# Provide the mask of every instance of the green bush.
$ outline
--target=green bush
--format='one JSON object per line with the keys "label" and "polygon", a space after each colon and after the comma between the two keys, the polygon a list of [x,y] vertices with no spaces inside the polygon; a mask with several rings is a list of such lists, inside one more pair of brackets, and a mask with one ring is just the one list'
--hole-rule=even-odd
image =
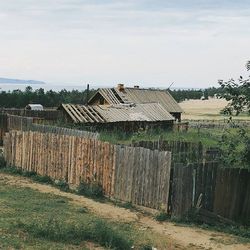
{"label": "green bush", "polygon": [[5,167],[0,171],[7,173],[15,175],[22,175],[23,172],[21,168],[11,167],[7,167],[9,166]]}
{"label": "green bush", "polygon": [[127,202],[123,203],[125,202],[121,202],[120,201],[119,206],[130,210],[135,209],[135,206],[131,203],[133,202]]}
{"label": "green bush", "polygon": [[145,245],[141,247],[141,250],[152,250],[152,246],[150,245]]}
{"label": "green bush", "polygon": [[88,197],[95,198],[103,198],[104,196],[104,195],[103,189],[100,184],[96,183],[89,183],[81,182],[78,187],[77,189],[77,193],[81,195],[84,195]]}
{"label": "green bush", "polygon": [[249,168],[250,169],[250,138],[249,132],[247,129],[241,128],[237,128],[239,129],[229,129],[225,130],[223,134],[219,143],[221,154],[220,160],[225,167]]}
{"label": "green bush", "polygon": [[53,184],[53,180],[48,176],[47,175],[43,176],[37,174],[36,172],[32,171],[25,171],[20,168],[9,166],[8,167],[4,167],[1,171],[7,173],[15,175],[18,175],[30,178],[35,181],[37,182],[49,184]]}
{"label": "green bush", "polygon": [[48,184],[53,184],[53,180],[48,176],[47,175],[43,176],[39,175],[34,175],[33,177],[32,175],[32,180],[36,181],[37,182]]}
{"label": "green bush", "polygon": [[162,211],[163,212],[159,212],[159,213],[155,215],[155,220],[160,221],[160,222],[165,221],[169,219],[170,219],[170,217],[167,213]]}
{"label": "green bush", "polygon": [[4,151],[0,150],[0,168],[2,168],[6,167],[6,162],[4,158],[3,152]]}
{"label": "green bush", "polygon": [[33,171],[23,171],[22,174],[24,177],[33,177],[37,175],[37,173]]}
{"label": "green bush", "polygon": [[69,185],[65,180],[56,180],[54,183],[55,186],[57,187],[62,191],[68,192],[70,190]]}

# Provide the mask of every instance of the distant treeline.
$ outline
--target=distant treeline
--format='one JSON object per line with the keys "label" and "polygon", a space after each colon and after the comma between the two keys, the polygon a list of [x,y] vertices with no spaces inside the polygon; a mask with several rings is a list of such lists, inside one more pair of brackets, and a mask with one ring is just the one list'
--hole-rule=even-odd
{"label": "distant treeline", "polygon": [[[9,92],[3,91],[0,92],[0,107],[9,108],[24,108],[28,104],[34,103],[41,104],[45,107],[58,107],[61,103],[84,104],[86,103],[87,99],[91,97],[97,90],[90,89],[88,95],[86,90],[82,91],[75,90],[69,91],[64,89],[58,92],[50,90],[46,91],[42,88],[35,90],[31,89],[33,88],[29,86],[23,91],[19,90],[7,91]],[[209,88],[204,90],[171,90],[169,91],[172,95],[178,102],[182,101],[186,99],[200,99],[204,95],[205,98],[212,97],[216,94],[223,92],[220,88]]]}
{"label": "distant treeline", "polygon": [[178,103],[179,102],[186,100],[193,99],[200,99],[204,96],[205,99],[208,99],[208,97],[214,97],[214,96],[222,93],[224,91],[220,88],[219,88],[211,87],[213,88],[209,88],[202,90],[203,89],[197,90],[190,89],[184,90],[171,90],[169,91]]}
{"label": "distant treeline", "polygon": [[[35,90],[31,89],[33,88],[29,86],[24,91],[18,90],[8,91],[10,92],[2,91],[0,93],[0,107],[11,108],[24,108],[28,104],[41,104],[45,107],[58,107],[62,103],[85,104],[87,100],[87,90],[81,91],[76,90],[68,91],[64,89],[58,92],[52,90],[46,91],[42,88]],[[95,93],[95,90],[89,90],[89,97]]]}

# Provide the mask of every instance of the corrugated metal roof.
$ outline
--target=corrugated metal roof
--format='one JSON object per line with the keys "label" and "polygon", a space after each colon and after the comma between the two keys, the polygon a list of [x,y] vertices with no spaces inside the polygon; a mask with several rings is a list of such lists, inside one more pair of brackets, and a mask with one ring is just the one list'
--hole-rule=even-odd
{"label": "corrugated metal roof", "polygon": [[[129,88],[125,88],[124,91],[119,91],[118,88],[100,88],[97,93],[100,93],[109,104],[116,104],[123,103],[127,104],[132,103],[138,104],[151,103],[160,103],[167,111],[172,113],[177,112],[183,112],[182,108],[179,105],[175,100],[170,94],[169,92],[161,90],[147,89]],[[91,100],[95,98],[93,96],[89,101],[90,105],[91,104]]]}
{"label": "corrugated metal roof", "polygon": [[144,104],[137,104],[133,105],[123,104],[107,105],[89,106],[66,104],[62,104],[63,109],[64,109],[75,123],[107,123],[130,121],[146,121],[150,122],[159,121],[173,121],[174,117],[162,107],[162,105],[158,103],[146,103]]}

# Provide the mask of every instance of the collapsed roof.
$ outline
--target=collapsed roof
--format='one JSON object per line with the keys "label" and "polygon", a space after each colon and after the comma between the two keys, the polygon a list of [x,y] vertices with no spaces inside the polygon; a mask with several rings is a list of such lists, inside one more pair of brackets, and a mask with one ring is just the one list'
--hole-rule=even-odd
{"label": "collapsed roof", "polygon": [[61,107],[75,123],[109,123],[131,121],[145,121],[149,122],[164,121],[174,121],[175,119],[161,104],[157,103],[146,103],[142,104],[123,104],[101,105],[90,106],[80,105],[66,104],[62,104]]}
{"label": "collapsed roof", "polygon": [[182,109],[168,91],[161,90],[155,89],[140,89],[137,85],[133,88],[125,88],[123,84],[119,84],[116,88],[100,88],[97,92],[88,102],[89,105],[94,105],[101,96],[108,104],[133,104],[158,103],[170,113],[182,113],[183,111]]}

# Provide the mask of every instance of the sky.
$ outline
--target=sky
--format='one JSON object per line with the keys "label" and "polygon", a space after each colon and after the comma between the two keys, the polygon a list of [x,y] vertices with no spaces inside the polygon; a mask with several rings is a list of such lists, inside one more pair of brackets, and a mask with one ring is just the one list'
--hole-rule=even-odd
{"label": "sky", "polygon": [[122,82],[127,86],[139,85],[141,87],[167,87],[173,82],[173,87],[190,88],[201,88],[213,86],[217,86],[218,79],[226,79],[246,74],[245,65],[246,61],[250,59],[250,2],[242,0],[237,1],[229,0],[188,0],[128,0],[124,1],[118,0],[11,0],[0,0],[0,77],[41,80],[51,84],[70,84],[75,85],[89,83],[91,87],[112,86]]}

